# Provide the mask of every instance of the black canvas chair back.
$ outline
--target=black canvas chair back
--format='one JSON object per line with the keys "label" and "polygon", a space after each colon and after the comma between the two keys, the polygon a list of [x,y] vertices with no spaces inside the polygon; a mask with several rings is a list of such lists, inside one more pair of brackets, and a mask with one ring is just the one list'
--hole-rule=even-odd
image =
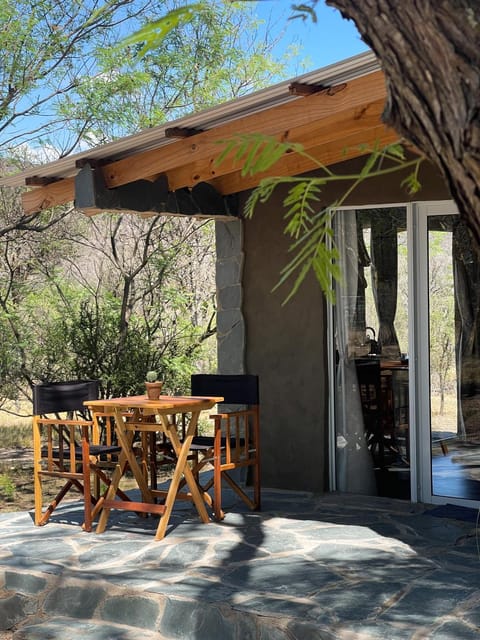
{"label": "black canvas chair back", "polygon": [[[105,470],[112,467],[112,460],[120,451],[120,447],[113,445],[103,445],[100,441],[100,431],[98,425],[88,418],[88,414],[83,401],[97,399],[99,394],[99,382],[92,380],[76,380],[72,381],[36,384],[32,386],[33,408],[33,432],[35,525],[44,525],[65,496],[73,489],[82,494],[84,505],[84,528],[89,532],[92,527],[92,521],[98,511],[99,486],[109,486],[110,480]],[[56,479],[55,497],[45,495],[44,479]],[[92,491],[92,477],[97,489]]]}
{"label": "black canvas chair back", "polygon": [[99,395],[99,382],[95,380],[78,380],[56,383],[41,383],[37,384],[32,387],[33,395],[33,411],[34,415],[44,415],[68,412],[79,412],[85,415],[85,408],[83,403],[87,400],[98,399]]}
{"label": "black canvas chair back", "polygon": [[258,376],[249,374],[239,375],[200,374],[191,375],[191,392],[193,396],[211,395],[224,396],[224,404],[259,405],[259,387]]}
{"label": "black canvas chair back", "polygon": [[[198,436],[193,439],[191,450],[196,457],[196,462],[192,468],[198,480],[201,472],[207,464],[213,466],[213,478],[203,485],[202,489],[206,492],[213,488],[213,506],[216,519],[221,520],[225,516],[222,507],[222,482],[225,481],[250,509],[260,509],[261,502],[260,489],[260,438],[259,415],[259,376],[249,374],[241,375],[197,374],[191,376],[191,392],[193,396],[219,396],[225,398],[220,406],[226,410],[210,416],[214,423],[214,436]],[[241,482],[232,471],[245,469],[246,482]]]}

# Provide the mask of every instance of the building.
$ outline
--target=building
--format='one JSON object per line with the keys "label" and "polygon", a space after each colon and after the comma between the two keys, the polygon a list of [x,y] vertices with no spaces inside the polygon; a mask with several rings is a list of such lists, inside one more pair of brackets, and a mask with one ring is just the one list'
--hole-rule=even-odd
{"label": "building", "polygon": [[[286,187],[278,187],[267,201],[258,206],[252,219],[242,218],[244,205],[261,178],[271,176],[320,176],[319,162],[341,177],[358,175],[365,163],[366,148],[395,142],[398,136],[380,122],[385,95],[384,78],[372,53],[366,53],[194,115],[19,174],[0,179],[1,186],[32,186],[22,199],[27,212],[74,200],[78,209],[89,215],[108,210],[205,216],[216,219],[219,371],[226,373],[257,372],[261,380],[263,485],[320,492],[334,489],[442,503],[470,504],[478,498],[478,361],[479,265],[468,236],[439,172],[425,161],[420,168],[421,191],[410,196],[403,183],[409,171],[392,172],[364,180],[343,200],[332,221],[343,277],[335,306],[328,302],[311,273],[290,302],[283,304],[293,282],[276,287],[292,241],[284,234]],[[231,154],[218,165],[219,141],[254,132],[274,136],[279,140],[302,144],[309,157],[289,151],[269,171],[253,174],[242,172],[242,163]],[[324,184],[321,195],[322,204],[336,203],[352,183],[344,180]],[[449,398],[448,411],[437,410],[444,396]]]}

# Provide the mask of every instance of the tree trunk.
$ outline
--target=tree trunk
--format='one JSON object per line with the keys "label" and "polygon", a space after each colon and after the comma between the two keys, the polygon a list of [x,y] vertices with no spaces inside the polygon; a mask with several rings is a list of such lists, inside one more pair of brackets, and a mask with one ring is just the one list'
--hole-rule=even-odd
{"label": "tree trunk", "polygon": [[326,0],[326,4],[339,9],[343,16],[354,21],[363,39],[377,55],[386,78],[387,100],[383,116],[384,122],[392,127],[403,137],[412,143],[439,168],[445,179],[462,218],[467,223],[480,247],[480,0]]}

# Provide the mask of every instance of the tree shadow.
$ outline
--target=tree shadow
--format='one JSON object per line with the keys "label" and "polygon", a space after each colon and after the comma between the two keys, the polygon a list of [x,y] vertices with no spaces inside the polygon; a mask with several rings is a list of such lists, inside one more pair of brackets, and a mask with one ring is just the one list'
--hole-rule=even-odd
{"label": "tree shadow", "polygon": [[[50,613],[66,615],[69,610],[61,593],[71,583],[81,581],[88,588],[111,585],[111,591],[102,592],[102,608],[93,614],[113,623],[125,621],[121,600],[134,593],[139,603],[158,603],[155,630],[166,637],[195,640],[240,638],[291,639],[337,638],[344,629],[375,633],[381,638],[411,637],[417,627],[438,628],[451,622],[453,613],[461,609],[465,628],[477,630],[473,613],[480,582],[474,524],[427,515],[423,506],[395,500],[330,494],[322,497],[301,493],[264,490],[262,512],[252,512],[227,491],[225,497],[226,519],[221,523],[202,524],[189,504],[175,509],[164,541],[152,540],[158,520],[139,518],[135,514],[113,513],[106,532],[100,535],[80,531],[81,508],[67,516],[67,505],[43,528],[32,527],[29,517],[17,515],[6,528],[4,515],[0,520],[4,532],[0,564],[4,570],[37,576],[49,575]],[[58,605],[52,604],[57,593]],[[133,618],[136,625],[143,621]]]}

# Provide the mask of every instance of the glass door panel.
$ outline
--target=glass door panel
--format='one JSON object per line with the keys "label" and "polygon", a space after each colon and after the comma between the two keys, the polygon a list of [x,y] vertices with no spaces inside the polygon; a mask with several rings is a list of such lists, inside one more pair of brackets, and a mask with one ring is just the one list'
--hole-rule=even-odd
{"label": "glass door panel", "polygon": [[337,212],[334,220],[336,245],[339,251],[343,280],[337,287],[334,314],[336,358],[335,418],[336,440],[336,486],[338,490],[410,499],[410,473],[408,327],[408,288],[406,208],[402,207],[373,208]]}
{"label": "glass door panel", "polygon": [[430,473],[432,498],[452,498],[456,500],[480,500],[480,261],[468,231],[457,215],[429,215],[427,219],[428,267],[427,273],[428,283],[429,416],[430,432]]}

